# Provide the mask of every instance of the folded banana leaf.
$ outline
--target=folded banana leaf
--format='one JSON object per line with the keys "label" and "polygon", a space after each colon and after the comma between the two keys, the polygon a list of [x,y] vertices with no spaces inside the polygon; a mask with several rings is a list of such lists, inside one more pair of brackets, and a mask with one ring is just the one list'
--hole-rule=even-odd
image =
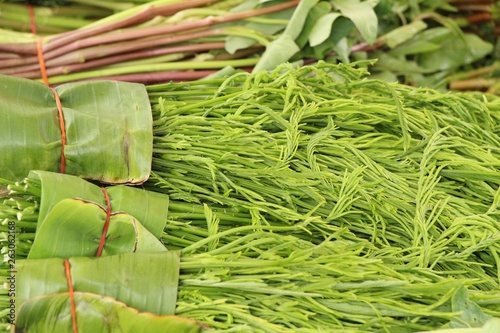
{"label": "folded banana leaf", "polygon": [[[70,267],[70,275],[74,292],[86,292],[111,297],[139,311],[149,312],[158,315],[175,315],[180,262],[180,255],[178,251],[169,251],[167,252],[145,253],[126,253],[104,257],[76,257],[68,259]],[[17,273],[16,290],[16,308],[18,312],[25,302],[35,297],[52,294],[69,292],[68,282],[64,259],[54,258],[47,259],[33,259],[19,260],[16,265]],[[20,318],[19,312],[16,318]]]}
{"label": "folded banana leaf", "polygon": [[2,178],[15,181],[22,180],[30,170],[38,169],[50,171],[61,172],[61,160],[64,160],[65,168],[64,173],[75,175],[83,178],[97,180],[104,183],[125,184],[141,184],[149,177],[152,157],[152,119],[150,102],[145,87],[139,84],[111,81],[95,81],[64,84],[54,88],[61,102],[67,141],[64,145],[64,157],[62,159],[63,141],[58,109],[55,95],[47,85],[25,79],[0,75],[0,157],[0,174]]}
{"label": "folded banana leaf", "polygon": [[[98,332],[121,333],[197,333],[202,331],[202,325],[194,320],[172,315],[160,316],[149,313],[139,312],[112,298],[90,293],[75,292],[74,298],[76,313],[76,321],[79,333],[94,333]],[[15,332],[35,333],[74,333],[72,319],[70,298],[69,293],[59,293],[32,298],[24,302],[20,309]]]}
{"label": "folded banana leaf", "polygon": [[[103,233],[103,227],[106,223],[107,215],[106,210],[98,204],[78,199],[64,199],[57,204],[46,217],[43,224],[38,228],[36,238],[28,255],[28,259],[53,258],[62,258],[78,256],[95,256],[100,248],[101,237]],[[106,232],[107,236],[99,254],[103,256],[129,252],[155,252],[166,251],[166,247],[138,221],[130,215],[125,213],[114,213],[110,215],[109,227]]]}
{"label": "folded banana leaf", "polygon": [[[79,199],[80,202],[84,201],[93,203],[107,210],[107,205],[105,195],[100,187],[92,183],[75,176],[67,175],[51,172],[34,170],[30,172],[27,178],[27,182],[31,188],[39,187],[39,193],[36,194],[41,198],[38,222],[37,227],[37,238],[39,234],[38,230],[43,226],[51,211],[57,205],[64,199]],[[111,214],[122,212],[131,215],[138,221],[156,238],[160,238],[166,223],[168,212],[169,199],[167,195],[134,187],[120,185],[107,187],[106,191],[110,199]]]}

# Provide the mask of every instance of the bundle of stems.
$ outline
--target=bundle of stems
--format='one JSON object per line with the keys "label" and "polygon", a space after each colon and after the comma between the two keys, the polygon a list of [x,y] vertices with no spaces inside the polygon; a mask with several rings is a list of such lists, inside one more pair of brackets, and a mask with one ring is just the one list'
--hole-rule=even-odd
{"label": "bundle of stems", "polygon": [[91,6],[74,4],[55,7],[33,6],[21,3],[12,3],[0,2],[0,28],[12,31],[16,31],[26,33],[35,33],[41,36],[52,34],[60,33],[77,29],[90,24],[98,20],[106,17],[112,14],[112,11]]}
{"label": "bundle of stems", "polygon": [[[35,79],[43,78],[39,56],[43,56],[46,73],[51,84],[96,78],[107,78],[146,83],[174,80],[188,80],[203,77],[227,66],[236,67],[249,67],[255,65],[259,58],[255,56],[274,38],[274,34],[282,30],[299,0],[247,8],[233,12],[237,5],[245,2],[236,0],[193,0],[189,1],[167,0],[160,0],[127,10],[76,30],[49,36],[43,39],[43,45],[39,45],[36,38],[28,38],[25,43],[17,41],[0,43],[0,50],[0,73]],[[231,53],[225,51],[225,39],[230,36],[238,36],[251,40],[250,45]],[[266,34],[244,26],[244,20],[257,23],[260,28],[272,32]]]}
{"label": "bundle of stems", "polygon": [[[389,82],[399,81],[406,84],[446,89],[484,90],[484,85],[493,86],[495,81],[477,81],[457,82],[453,74],[465,72],[491,65],[491,61],[485,60],[494,56],[493,45],[496,41],[495,24],[498,20],[498,6],[491,2],[472,3],[465,1],[424,1],[408,6],[401,6],[393,1],[357,2],[303,0],[278,2],[258,2],[250,0],[157,0],[149,3],[137,4],[128,9],[115,1],[108,4],[116,13],[89,24],[74,19],[74,27],[71,31],[44,36],[42,45],[38,45],[39,36],[7,33],[0,40],[0,73],[42,80],[54,85],[66,82],[101,78],[137,82],[148,84],[172,81],[191,81],[217,73],[224,68],[241,68],[248,71],[255,69],[273,69],[279,62],[294,61],[310,64],[320,59],[347,63],[356,59],[375,58],[381,60],[372,66],[371,72]],[[444,34],[454,40],[443,44]],[[441,58],[436,66],[434,58]],[[43,58],[45,65],[39,63]]]}

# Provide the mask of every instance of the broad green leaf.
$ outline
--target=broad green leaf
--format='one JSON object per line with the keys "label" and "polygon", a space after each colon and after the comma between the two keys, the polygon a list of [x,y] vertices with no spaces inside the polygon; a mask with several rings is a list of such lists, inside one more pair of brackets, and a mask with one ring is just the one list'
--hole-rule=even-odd
{"label": "broad green leaf", "polygon": [[481,308],[474,302],[469,299],[467,289],[464,287],[460,287],[454,294],[452,298],[452,310],[461,314],[458,316],[453,318],[450,323],[450,327],[454,328],[475,327],[480,327],[484,325],[488,320],[492,318],[491,316],[484,313]]}
{"label": "broad green leaf", "polygon": [[[150,312],[159,315],[171,315],[175,313],[180,263],[179,252],[175,251],[154,253],[127,253],[99,258],[75,257],[69,259],[71,275],[74,291],[95,293],[100,295],[112,297],[140,311]],[[36,259],[18,260],[16,267],[18,273],[17,281],[16,310],[28,299],[39,296],[69,291],[63,259],[52,258],[50,259]]]}
{"label": "broad green leaf", "polygon": [[370,79],[376,79],[381,80],[387,82],[398,82],[398,78],[397,77],[393,72],[387,70],[383,70],[385,71],[375,73],[370,75]]}
{"label": "broad green leaf", "polygon": [[301,49],[305,47],[309,41],[310,36],[314,28],[316,22],[323,16],[327,14],[332,11],[332,5],[325,1],[321,1],[311,8],[307,14],[307,18],[299,35],[295,40],[296,43]]}
{"label": "broad green leaf", "polygon": [[[67,142],[64,148],[66,169],[65,173],[72,174],[83,178],[96,180],[106,183],[143,183],[149,177],[152,157],[152,120],[151,107],[146,89],[140,84],[112,81],[87,81],[60,85],[55,88],[62,105]],[[46,85],[22,78],[1,75],[0,80],[0,164],[0,172],[3,178],[16,181],[23,179],[30,170],[36,169],[59,172],[62,149],[62,140],[55,95]]]}
{"label": "broad green leaf", "polygon": [[[111,205],[111,209],[113,213],[122,212],[130,214],[143,224],[146,229],[157,238],[161,237],[167,219],[169,199],[167,195],[159,193],[147,191],[143,189],[124,186],[113,186],[106,189],[110,197]],[[58,204],[61,200],[71,198],[79,198],[106,207],[105,197],[100,187],[78,177],[51,172],[35,170],[31,172],[28,177],[28,182],[40,181],[41,191],[40,195],[41,199],[38,224],[38,228],[43,224],[46,217],[54,206]]]}
{"label": "broad green leaf", "polygon": [[453,34],[448,28],[442,27],[437,27],[433,28],[427,29],[416,35],[414,39],[413,40],[414,42],[419,41],[424,41],[434,43],[440,43],[445,41],[450,38]]}
{"label": "broad green leaf", "polygon": [[397,74],[409,74],[414,73],[423,74],[431,72],[426,69],[421,67],[413,61],[407,60],[404,58],[393,57],[389,54],[384,52],[377,52],[372,55],[377,59],[377,68],[387,70]]}
{"label": "broad green leaf", "polygon": [[[43,224],[38,228],[36,237],[29,254],[28,259],[56,258],[63,258],[81,256],[95,256],[99,247],[100,241],[107,215],[105,208],[97,204],[79,199],[64,199],[54,206],[45,219]],[[102,254],[104,256],[130,252],[154,252],[167,251],[161,242],[146,229],[142,224],[129,214],[121,213],[112,213]]]}
{"label": "broad green leaf", "polygon": [[418,41],[416,42],[408,43],[404,43],[398,46],[392,50],[387,53],[393,56],[399,56],[412,55],[429,52],[435,51],[440,49],[440,44],[432,43],[424,41]]}
{"label": "broad green leaf", "polygon": [[347,17],[353,22],[363,38],[368,44],[373,44],[376,39],[378,31],[378,19],[373,8],[378,2],[378,0],[368,0],[364,1],[356,0],[331,0],[335,7],[339,9],[343,16]]}
{"label": "broad green leaf", "polygon": [[306,21],[309,12],[319,0],[302,0],[296,8],[283,34],[287,35],[295,40],[300,34]]}
{"label": "broad green leaf", "polygon": [[275,40],[269,44],[258,62],[253,69],[253,73],[262,70],[270,70],[275,68],[280,64],[286,62],[301,49],[296,43],[295,40],[300,34],[306,21],[307,15],[310,10],[320,0],[302,0],[295,9],[284,32]]}
{"label": "broad green leaf", "polygon": [[259,44],[263,46],[267,46],[272,38],[272,37],[264,34],[259,31],[246,27],[228,27],[224,29],[225,33],[231,37],[238,38],[235,40],[233,40],[231,44],[227,43],[229,36],[226,40],[225,48],[229,53],[234,54],[237,50],[245,48],[257,44]]}
{"label": "broad green leaf", "polygon": [[392,49],[401,44],[409,40],[421,31],[427,28],[427,24],[420,20],[399,27],[378,38]]}
{"label": "broad green leaf", "polygon": [[[314,57],[318,59],[322,59],[323,58],[333,51],[338,52],[341,57],[342,61],[344,61],[343,57],[345,56],[346,52],[351,53],[350,49],[348,50],[344,48],[349,46],[343,42],[341,42],[349,33],[354,28],[354,24],[350,20],[346,18],[341,16],[333,22],[331,34],[329,38],[320,44],[312,48],[313,49]],[[339,45],[339,43],[344,43],[344,45]],[[348,58],[347,64],[350,60]]]}
{"label": "broad green leaf", "polygon": [[[79,333],[96,333],[100,332],[121,333],[201,333],[202,328],[201,324],[194,320],[172,315],[166,315],[160,316],[145,312],[141,312],[109,297],[89,293],[75,292],[74,301],[76,313],[76,321]],[[69,293],[58,293],[31,298],[23,303],[20,308],[16,324],[16,332],[21,331],[27,333],[74,333],[71,310],[71,302]]]}
{"label": "broad green leaf", "polygon": [[295,54],[300,51],[300,49],[290,35],[286,34],[282,34],[279,38],[269,44],[266,49],[258,63],[254,66],[253,73],[262,70],[270,70],[274,68],[278,65],[282,63],[286,62]]}
{"label": "broad green leaf", "polygon": [[342,15],[335,13],[330,13],[323,16],[317,21],[312,30],[309,36],[309,42],[312,47],[316,46],[328,39],[331,33],[333,24],[336,19]]}
{"label": "broad green leaf", "polygon": [[464,65],[469,64],[475,61],[483,58],[493,50],[492,44],[484,41],[475,34],[465,34],[464,39],[459,36],[453,35],[441,43],[441,49],[434,52],[429,52],[419,55],[418,62],[420,66],[430,71],[446,71]]}
{"label": "broad green leaf", "polygon": [[350,62],[349,56],[351,52],[351,51],[347,38],[343,38],[334,46],[334,50],[343,63],[347,63],[346,64]]}
{"label": "broad green leaf", "polygon": [[339,17],[333,24],[330,39],[334,44],[337,44],[341,40],[347,36],[354,28],[354,26],[353,22],[343,17]]}

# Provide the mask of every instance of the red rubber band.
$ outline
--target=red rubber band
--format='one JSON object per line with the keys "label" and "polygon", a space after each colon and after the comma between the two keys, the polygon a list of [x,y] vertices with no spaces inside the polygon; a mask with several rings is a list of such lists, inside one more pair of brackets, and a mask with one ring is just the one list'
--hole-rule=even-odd
{"label": "red rubber band", "polygon": [[61,139],[62,143],[61,148],[60,174],[61,173],[65,173],[66,164],[65,151],[65,147],[67,143],[67,137],[65,127],[65,123],[63,111],[61,102],[56,90],[50,87],[51,91],[52,91],[55,98],[56,104],[58,111],[59,123],[61,134]]}
{"label": "red rubber band", "polygon": [[101,237],[98,249],[96,255],[96,257],[100,257],[102,253],[106,239],[107,233],[109,226],[111,214],[111,208],[110,199],[108,194],[105,188],[101,188],[106,200],[107,209],[106,214],[106,220],[103,227],[103,231]]}
{"label": "red rubber band", "polygon": [[78,333],[78,329],[76,315],[76,308],[74,296],[74,292],[70,268],[70,264],[68,259],[64,259],[64,263],[66,276],[68,285],[68,288],[71,306],[71,311],[73,327],[74,333]]}

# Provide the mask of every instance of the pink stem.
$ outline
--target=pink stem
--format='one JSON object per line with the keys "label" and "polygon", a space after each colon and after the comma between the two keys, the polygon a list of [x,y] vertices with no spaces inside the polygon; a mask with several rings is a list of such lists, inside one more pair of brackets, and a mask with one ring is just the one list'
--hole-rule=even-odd
{"label": "pink stem", "polygon": [[[53,45],[48,43],[44,49],[45,59],[51,59],[60,55],[79,49],[101,44],[105,44],[122,41],[149,37],[163,34],[167,34],[195,29],[206,28],[216,24],[229,22],[255,16],[267,14],[289,8],[297,5],[300,0],[291,1],[272,6],[235,13],[232,13],[216,17],[209,17],[199,20],[166,26],[162,26],[128,29],[128,31],[121,31],[118,33],[107,34],[103,36],[97,36],[84,39],[73,42],[49,53],[47,51],[54,49]],[[51,45],[49,49],[47,45]]]}

